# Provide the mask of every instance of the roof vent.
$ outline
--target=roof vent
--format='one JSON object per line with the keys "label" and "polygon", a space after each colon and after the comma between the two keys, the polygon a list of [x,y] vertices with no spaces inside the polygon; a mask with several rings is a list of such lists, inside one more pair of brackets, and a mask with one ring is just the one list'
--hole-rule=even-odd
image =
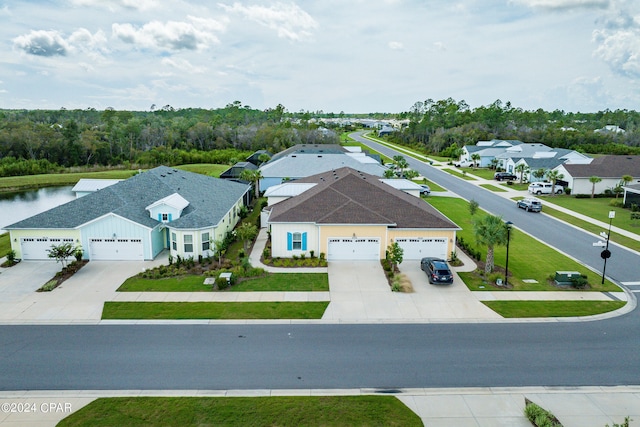
{"label": "roof vent", "polygon": [[166,175],[164,174],[159,175],[162,177],[166,177]]}

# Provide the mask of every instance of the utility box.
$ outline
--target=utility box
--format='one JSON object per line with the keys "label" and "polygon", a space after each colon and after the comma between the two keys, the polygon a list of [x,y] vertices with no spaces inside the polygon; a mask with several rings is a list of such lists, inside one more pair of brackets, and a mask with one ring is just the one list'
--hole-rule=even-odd
{"label": "utility box", "polygon": [[222,273],[219,275],[219,279],[224,279],[226,280],[228,285],[232,284],[231,283],[231,281],[232,273],[228,272],[224,272],[226,273]]}
{"label": "utility box", "polygon": [[555,283],[559,286],[570,286],[574,283],[571,280],[582,276],[580,273],[576,271],[555,271]]}

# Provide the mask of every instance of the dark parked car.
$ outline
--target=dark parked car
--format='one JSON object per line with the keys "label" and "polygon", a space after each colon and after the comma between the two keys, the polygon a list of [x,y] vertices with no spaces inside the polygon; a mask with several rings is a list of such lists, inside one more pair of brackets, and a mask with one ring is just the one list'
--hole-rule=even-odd
{"label": "dark parked car", "polygon": [[437,258],[428,258],[422,258],[421,263],[421,269],[427,274],[429,283],[433,284],[436,283],[444,283],[449,284],[453,283],[453,276],[445,260]]}
{"label": "dark parked car", "polygon": [[518,178],[515,174],[507,172],[497,172],[494,174],[494,178],[499,181],[507,180],[508,181],[516,180]]}
{"label": "dark parked car", "polygon": [[525,211],[530,212],[528,211],[535,212],[541,212],[542,208],[542,204],[539,200],[532,198],[523,198],[525,199],[518,200],[517,203],[517,207],[520,208],[525,209]]}

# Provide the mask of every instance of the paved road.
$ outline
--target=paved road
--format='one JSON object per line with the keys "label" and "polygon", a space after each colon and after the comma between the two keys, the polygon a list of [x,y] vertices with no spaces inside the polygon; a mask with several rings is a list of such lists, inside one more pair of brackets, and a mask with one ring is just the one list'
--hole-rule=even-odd
{"label": "paved road", "polygon": [[[468,183],[436,168],[405,155],[411,167],[427,178],[468,200],[476,200],[481,208],[513,222],[514,226],[534,236],[538,239],[566,253],[595,270],[602,273],[603,261],[600,257],[601,248],[591,245],[600,239],[590,234],[543,215],[535,215],[516,208],[514,202],[499,196],[490,191]],[[617,282],[640,282],[640,256],[636,253],[611,243],[610,248],[613,256],[608,260],[606,272],[608,277]],[[358,133],[353,133],[351,137],[390,157],[399,154],[403,154],[384,146],[361,137]],[[526,254],[511,254],[515,256],[526,256]],[[600,219],[607,222],[608,218]]]}
{"label": "paved road", "polygon": [[621,317],[599,322],[570,323],[382,325],[221,325],[12,326],[0,328],[0,390],[242,389],[289,389],[467,387],[570,386],[640,384],[640,349],[638,311]]}

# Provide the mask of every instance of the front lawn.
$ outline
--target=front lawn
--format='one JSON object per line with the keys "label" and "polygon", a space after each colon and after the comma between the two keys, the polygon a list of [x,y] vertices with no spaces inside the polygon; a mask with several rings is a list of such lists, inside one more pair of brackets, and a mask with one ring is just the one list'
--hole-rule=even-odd
{"label": "front lawn", "polygon": [[2,233],[4,234],[0,234],[0,258],[4,257],[11,250],[11,246],[10,237],[9,233]]}
{"label": "front lawn", "polygon": [[505,318],[528,318],[551,317],[572,317],[589,316],[614,311],[624,306],[627,303],[623,301],[483,301],[484,304]]}
{"label": "front lawn", "polygon": [[399,400],[391,396],[280,396],[272,397],[124,397],[98,399],[62,420],[57,426],[62,427],[141,426],[149,427],[170,425],[187,427],[204,426],[292,426],[387,426],[410,427],[423,425],[419,417]]}
{"label": "front lawn", "polygon": [[507,192],[507,190],[501,187],[493,185],[494,184],[480,184],[480,186],[491,191],[496,192]]}
{"label": "front lawn", "polygon": [[[327,273],[272,273],[263,277],[253,278],[242,281],[221,292],[268,291],[329,291],[328,277]],[[117,289],[121,292],[211,292],[212,285],[203,285],[205,277],[201,275],[191,275],[172,278],[148,279],[135,276],[128,279]]]}
{"label": "front lawn", "polygon": [[[609,281],[602,285],[600,276],[564,255],[558,252],[539,241],[514,228],[511,233],[509,261],[509,284],[513,286],[513,290],[521,291],[530,290],[536,291],[551,290],[559,289],[549,284],[549,277],[553,278],[555,271],[577,271],[587,276],[591,291],[621,291],[618,287]],[[486,259],[486,247],[474,245],[475,240],[472,219],[468,209],[468,203],[462,199],[442,197],[430,197],[429,202],[463,229],[457,232],[458,240],[462,239],[481,252],[482,260]],[[459,273],[470,290],[498,290],[503,289],[484,282],[482,278],[473,273]],[[495,266],[504,270],[506,254],[506,247],[495,247]],[[485,215],[484,211],[478,211],[475,216]],[[536,281],[536,283],[525,283],[526,279]]]}
{"label": "front lawn", "polygon": [[[631,219],[630,210],[619,207],[610,206],[610,202],[616,198],[592,198],[560,197],[555,196],[546,198],[549,202],[608,224],[609,222],[608,211],[616,211],[615,217],[612,221],[612,225],[634,233],[640,234],[640,221]],[[603,230],[600,226],[598,233]],[[620,197],[617,201],[623,201]]]}
{"label": "front lawn", "polygon": [[101,319],[141,319],[162,320],[210,319],[320,319],[330,302],[105,302]]}

